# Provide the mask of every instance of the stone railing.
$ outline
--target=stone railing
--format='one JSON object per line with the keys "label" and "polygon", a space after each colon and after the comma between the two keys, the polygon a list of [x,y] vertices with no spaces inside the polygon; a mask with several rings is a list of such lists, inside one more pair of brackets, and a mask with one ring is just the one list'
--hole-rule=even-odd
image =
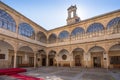
{"label": "stone railing", "polygon": [[63,42],[72,41],[85,39],[89,38],[100,37],[107,35],[110,35],[120,33],[120,28],[110,28],[112,29],[108,29],[96,32],[86,33],[78,34],[74,36],[70,36],[69,38],[61,39],[59,40],[58,38],[58,42]]}
{"label": "stone railing", "polygon": [[14,32],[12,32],[8,30],[1,28],[0,29],[0,34],[6,36],[10,37],[21,40],[32,43],[39,45],[37,44],[44,46],[46,46],[46,43],[43,43],[34,39],[29,38],[18,34]]}
{"label": "stone railing", "polygon": [[56,39],[58,40],[54,43],[46,45],[48,46],[46,47],[50,47],[63,45],[74,44],[78,43],[82,43],[96,41],[108,39],[111,39],[120,38],[120,28],[109,28],[111,29],[106,29],[101,31],[89,33],[85,33],[74,35],[76,36],[71,36],[67,38],[63,39]]}

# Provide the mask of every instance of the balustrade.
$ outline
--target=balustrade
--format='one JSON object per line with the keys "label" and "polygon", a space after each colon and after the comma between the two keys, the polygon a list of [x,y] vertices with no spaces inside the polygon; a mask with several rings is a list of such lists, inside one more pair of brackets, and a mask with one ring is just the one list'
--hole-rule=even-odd
{"label": "balustrade", "polygon": [[63,42],[72,41],[85,39],[97,37],[101,37],[106,35],[110,35],[120,33],[120,28],[109,28],[111,29],[107,29],[100,31],[87,33],[81,33],[74,36],[71,36],[67,38],[62,39],[58,39],[58,42]]}

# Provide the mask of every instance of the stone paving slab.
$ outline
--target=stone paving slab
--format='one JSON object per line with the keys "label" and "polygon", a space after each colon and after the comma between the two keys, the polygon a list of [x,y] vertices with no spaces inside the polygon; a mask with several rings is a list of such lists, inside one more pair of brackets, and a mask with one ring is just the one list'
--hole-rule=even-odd
{"label": "stone paving slab", "polygon": [[80,79],[82,78],[82,80],[115,80],[111,75],[107,74],[102,74],[96,73],[98,74],[85,73],[85,75],[84,73]]}
{"label": "stone paving slab", "polygon": [[[28,72],[23,73],[19,73],[22,74],[35,77],[40,78],[44,78],[46,80],[120,80],[120,70],[112,69],[113,70],[108,69],[110,70],[105,69],[95,68],[88,69],[84,68],[78,68],[77,66],[77,68],[59,67],[60,68],[54,67],[39,67],[41,68],[31,69],[33,68],[28,68]],[[8,76],[0,76],[0,80],[19,80]]]}

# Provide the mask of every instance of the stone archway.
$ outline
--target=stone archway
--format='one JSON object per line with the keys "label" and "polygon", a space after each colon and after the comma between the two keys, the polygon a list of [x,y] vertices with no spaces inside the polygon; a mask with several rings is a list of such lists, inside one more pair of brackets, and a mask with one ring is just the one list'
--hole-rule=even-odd
{"label": "stone archway", "polygon": [[48,59],[49,63],[48,61],[49,66],[55,66],[56,63],[55,58],[56,52],[52,50],[49,52]]}
{"label": "stone archway", "polygon": [[70,66],[70,56],[68,51],[64,49],[63,49],[59,52],[58,56],[59,60],[58,58],[59,64],[59,66],[68,67]]}
{"label": "stone archway", "polygon": [[114,45],[110,48],[108,53],[109,55],[109,62],[110,60],[109,64],[110,63],[109,67],[112,68],[120,68],[120,44],[115,44],[117,45]]}
{"label": "stone archway", "polygon": [[[34,53],[32,48],[28,46],[23,46],[19,48],[17,52],[17,56],[16,60],[17,58],[16,63],[17,67],[33,67],[34,65]],[[14,57],[13,55],[12,57]]]}
{"label": "stone archway", "polygon": [[3,60],[1,61],[0,62],[0,68],[5,68],[12,67],[14,63],[15,62],[11,60],[11,56],[10,58],[9,55],[14,54],[14,49],[12,45],[7,42],[0,40],[0,60]]}
{"label": "stone archway", "polygon": [[83,66],[84,64],[84,58],[83,60],[84,56],[83,57],[84,53],[84,50],[80,48],[77,48],[72,51],[73,55],[73,62],[74,66]]}
{"label": "stone archway", "polygon": [[41,66],[46,66],[46,62],[47,60],[46,57],[47,59],[46,52],[43,50],[38,50],[37,59],[37,63],[38,67]]}
{"label": "stone archway", "polygon": [[88,52],[89,57],[88,60],[88,64],[90,67],[99,68],[104,67],[105,66],[104,61],[104,55],[105,51],[104,48],[103,48],[99,46],[95,46],[91,48],[90,48]]}

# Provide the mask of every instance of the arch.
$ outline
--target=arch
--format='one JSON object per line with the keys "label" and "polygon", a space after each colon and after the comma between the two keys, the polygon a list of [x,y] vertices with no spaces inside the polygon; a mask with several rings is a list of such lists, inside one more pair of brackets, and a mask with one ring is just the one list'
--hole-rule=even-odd
{"label": "arch", "polygon": [[92,52],[101,52],[106,50],[102,47],[100,46],[99,46],[94,46],[92,47],[87,51]]}
{"label": "arch", "polygon": [[116,44],[112,45],[109,49],[109,51],[115,51],[120,50],[120,44]]}
{"label": "arch", "polygon": [[37,40],[44,43],[47,43],[47,38],[45,34],[43,32],[39,31],[37,34]]}
{"label": "arch", "polygon": [[51,50],[48,55],[56,55],[56,51],[52,50]]}
{"label": "arch", "polygon": [[112,45],[109,49],[109,52],[108,53],[110,62],[109,67],[112,68],[120,68],[120,44],[114,44],[116,45]]}
{"label": "arch", "polygon": [[80,48],[74,48],[72,52],[75,51],[79,51],[84,52],[84,49]]}
{"label": "arch", "polygon": [[33,53],[33,49],[31,47],[27,46],[22,46],[17,50],[21,51]]}
{"label": "arch", "polygon": [[[0,65],[1,63],[0,68],[9,68],[7,67],[12,66],[14,61],[11,61],[11,55],[14,55],[14,46],[12,46],[9,42],[1,40],[0,41],[0,61],[2,58],[2,62],[1,60]],[[6,60],[7,60],[7,61],[6,62]]]}
{"label": "arch", "polygon": [[41,66],[46,66],[46,61],[47,59],[45,50],[41,49],[42,50],[38,50],[38,52],[37,57],[41,57],[39,58],[39,62],[41,63]]}
{"label": "arch", "polygon": [[84,55],[84,50],[81,48],[76,48],[72,51],[73,55],[74,66],[83,66],[84,64],[83,60],[84,58],[83,53]]}
{"label": "arch", "polygon": [[94,23],[88,26],[90,27],[87,28],[87,32],[95,32],[103,30],[104,28],[103,24],[99,23]]}
{"label": "arch", "polygon": [[84,33],[86,31],[84,29],[80,27],[76,27],[76,28],[72,30],[71,35],[74,36],[75,35]]}
{"label": "arch", "polygon": [[57,64],[56,60],[55,59],[56,51],[51,50],[48,55],[49,63],[48,61],[49,65],[50,66],[56,66]]}
{"label": "arch", "polygon": [[0,40],[0,45],[3,46],[8,46],[4,48],[9,48],[10,50],[14,50],[14,46],[12,46],[12,44],[6,41],[4,41]]}
{"label": "arch", "polygon": [[104,52],[105,54],[105,49],[103,47],[99,46],[94,46],[90,48],[88,52],[89,54],[88,53],[89,57],[89,58],[91,61],[89,65],[92,67],[97,67],[98,68],[105,67],[106,66],[104,62],[105,58],[103,55],[105,55]]}
{"label": "arch", "polygon": [[42,49],[40,50],[38,50],[38,54],[45,55],[46,55],[46,51]]}
{"label": "arch", "polygon": [[[34,53],[32,47],[28,46],[23,46],[19,47],[19,48],[17,52],[17,59],[16,63],[18,67],[33,67],[34,65]],[[13,57],[14,57],[14,56],[13,55]]]}
{"label": "arch", "polygon": [[116,28],[116,26],[120,26],[120,17],[115,17],[117,18],[114,18],[108,22],[107,26],[107,30],[108,29],[115,26]]}
{"label": "arch", "polygon": [[68,38],[69,36],[69,32],[64,30],[65,31],[60,32],[59,36],[57,37],[60,39]]}
{"label": "arch", "polygon": [[63,49],[59,51],[59,54],[63,53],[61,54],[65,54],[69,53],[69,51],[65,49]]}
{"label": "arch", "polygon": [[20,23],[18,27],[18,31],[20,35],[31,38],[31,39],[35,39],[35,33],[33,27],[32,29],[32,25],[31,27],[28,23]]}
{"label": "arch", "polygon": [[57,40],[57,36],[56,35],[52,33],[49,37],[48,39],[49,43],[55,43]]}
{"label": "arch", "polygon": [[12,32],[16,32],[16,22],[15,21],[10,14],[9,14],[3,10],[0,9],[0,28],[6,29],[12,31]]}

